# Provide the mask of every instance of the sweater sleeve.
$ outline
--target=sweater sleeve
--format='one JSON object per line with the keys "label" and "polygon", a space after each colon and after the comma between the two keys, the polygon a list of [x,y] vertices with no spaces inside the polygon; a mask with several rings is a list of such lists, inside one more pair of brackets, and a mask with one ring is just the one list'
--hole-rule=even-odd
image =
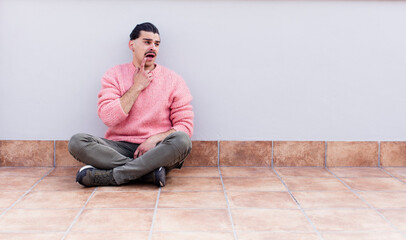
{"label": "sweater sleeve", "polygon": [[191,104],[192,98],[190,91],[186,85],[186,84],[182,78],[180,78],[179,82],[175,85],[174,90],[172,97],[173,100],[170,109],[170,119],[172,123],[173,127],[176,131],[183,131],[191,137],[193,133],[193,123],[194,117],[193,108]]}
{"label": "sweater sleeve", "polygon": [[121,93],[119,84],[117,78],[114,78],[112,72],[108,71],[103,77],[101,82],[102,84],[102,88],[98,95],[98,114],[101,120],[109,127],[116,126],[128,117],[128,113],[127,115],[122,108],[120,101]]}

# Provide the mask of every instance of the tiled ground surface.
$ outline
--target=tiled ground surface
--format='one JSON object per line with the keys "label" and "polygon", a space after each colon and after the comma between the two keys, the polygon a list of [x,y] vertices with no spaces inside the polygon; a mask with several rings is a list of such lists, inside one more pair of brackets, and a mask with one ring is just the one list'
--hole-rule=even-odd
{"label": "tiled ground surface", "polygon": [[243,240],[280,239],[309,240],[318,239],[333,240],[342,239],[389,240],[406,239],[406,168],[305,168],[209,167],[186,167],[181,170],[175,170],[169,174],[166,187],[160,189],[150,185],[133,184],[117,187],[84,188],[74,182],[74,178],[77,168],[10,168],[2,167],[0,173],[0,239],[28,239],[32,240],[65,239],[98,239],[120,240],[133,239],[177,239]]}

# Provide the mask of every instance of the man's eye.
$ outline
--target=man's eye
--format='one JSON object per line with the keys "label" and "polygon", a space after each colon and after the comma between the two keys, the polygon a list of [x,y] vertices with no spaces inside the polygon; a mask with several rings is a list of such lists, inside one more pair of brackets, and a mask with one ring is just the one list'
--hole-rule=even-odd
{"label": "man's eye", "polygon": [[161,45],[159,43],[155,43],[155,46],[159,47],[157,46]]}
{"label": "man's eye", "polygon": [[151,41],[145,41],[146,44],[150,45],[151,43]]}

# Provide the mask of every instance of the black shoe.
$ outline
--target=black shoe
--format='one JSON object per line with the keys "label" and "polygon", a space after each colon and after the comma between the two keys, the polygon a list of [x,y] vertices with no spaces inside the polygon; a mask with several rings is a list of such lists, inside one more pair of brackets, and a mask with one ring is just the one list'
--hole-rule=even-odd
{"label": "black shoe", "polygon": [[77,172],[76,181],[77,182],[82,185],[86,187],[99,186],[118,185],[115,180],[113,176],[113,170],[101,170],[93,167],[93,166],[88,165],[83,167]]}
{"label": "black shoe", "polygon": [[157,168],[159,169],[154,170],[154,184],[159,187],[164,187],[166,184],[166,169],[163,167]]}

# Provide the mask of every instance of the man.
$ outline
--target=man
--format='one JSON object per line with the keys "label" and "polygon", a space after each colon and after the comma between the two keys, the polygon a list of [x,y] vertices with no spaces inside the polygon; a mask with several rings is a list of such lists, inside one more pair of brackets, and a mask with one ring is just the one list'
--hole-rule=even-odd
{"label": "man", "polygon": [[166,185],[166,173],[175,167],[180,169],[192,146],[190,138],[193,132],[193,121],[194,115],[190,103],[192,99],[190,92],[183,79],[173,71],[155,63],[156,58],[159,51],[160,37],[158,29],[152,23],[143,23],[137,25],[130,35],[129,47],[132,52],[132,63],[115,66],[106,72],[102,79],[102,88],[98,95],[98,114],[101,119],[108,127],[105,138],[101,138],[81,133],[72,136],[68,146],[70,154],[79,161],[89,165],[81,168],[77,174],[76,181],[83,186],[119,185],[124,184],[136,179],[152,182],[161,187]]}

